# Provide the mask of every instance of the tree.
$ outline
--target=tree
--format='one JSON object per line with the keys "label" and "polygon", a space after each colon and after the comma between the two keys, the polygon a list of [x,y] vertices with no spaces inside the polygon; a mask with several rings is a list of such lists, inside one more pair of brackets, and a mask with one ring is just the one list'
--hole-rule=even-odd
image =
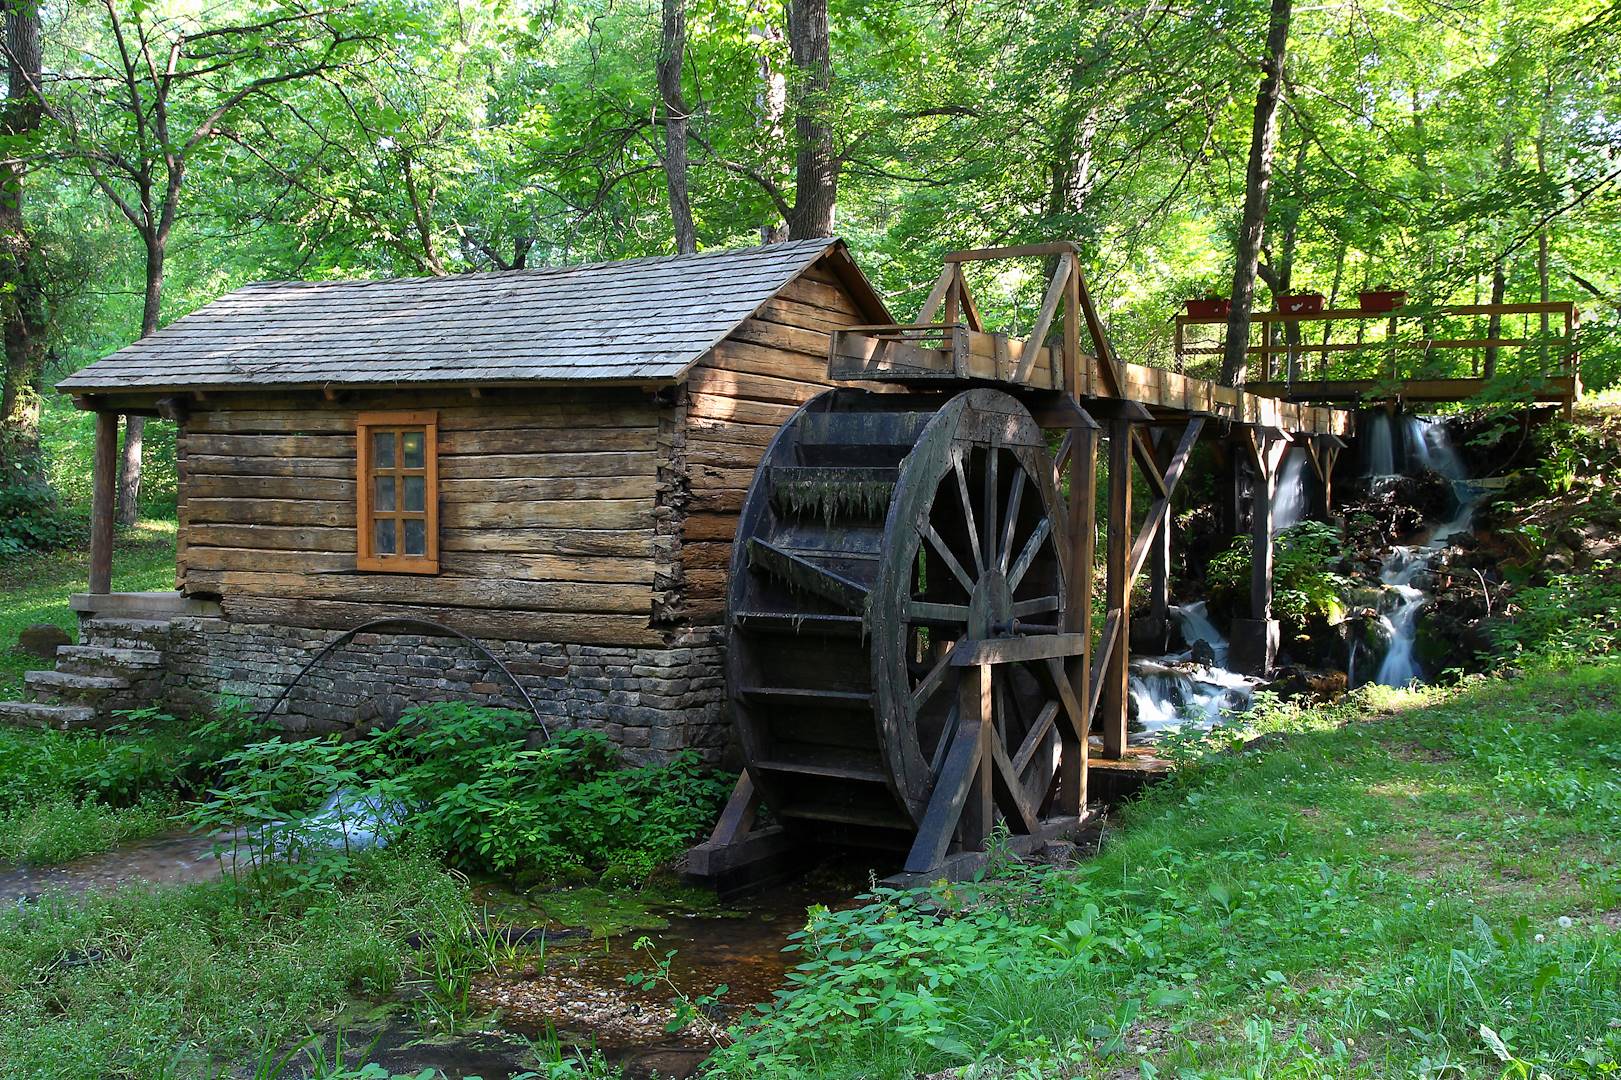
{"label": "tree", "polygon": [[688,164],[688,108],[682,92],[683,59],[686,45],[684,0],[663,0],[661,45],[657,68],[657,76],[664,113],[665,154],[664,169],[677,253],[690,253],[698,250],[689,193]]}
{"label": "tree", "polygon": [[790,52],[796,72],[794,112],[796,138],[794,203],[787,217],[790,240],[832,235],[841,162],[835,148],[833,122],[828,110],[833,74],[827,0],[790,0],[788,7]]}
{"label": "tree", "polygon": [[1227,385],[1237,385],[1245,381],[1251,308],[1267,214],[1276,137],[1276,118],[1283,85],[1285,60],[1293,0],[1272,0],[1260,84],[1253,114],[1243,210],[1237,239],[1230,308],[1220,380]]}
{"label": "tree", "polygon": [[[112,51],[108,60],[95,48],[72,51],[83,66],[63,68],[49,92],[36,81],[43,109],[62,131],[65,157],[83,172],[136,231],[144,252],[144,284],[140,337],[159,329],[168,248],[190,167],[218,140],[223,126],[245,105],[273,103],[273,89],[330,72],[343,65],[354,45],[366,37],[343,26],[340,15],[279,0],[240,21],[211,25],[185,15],[160,16],[138,3],[125,8],[122,0],[103,0],[91,32]],[[122,525],[135,522],[140,485],[144,418],[130,415],[127,420],[119,480],[118,519]]]}
{"label": "tree", "polygon": [[7,94],[0,120],[4,151],[0,167],[0,294],[0,312],[4,325],[4,361],[3,394],[0,398],[0,468],[22,465],[31,468],[37,434],[37,404],[44,358],[46,321],[40,255],[24,216],[24,181],[43,116],[39,94],[42,60],[37,0],[7,0],[4,6],[4,41],[8,73]]}

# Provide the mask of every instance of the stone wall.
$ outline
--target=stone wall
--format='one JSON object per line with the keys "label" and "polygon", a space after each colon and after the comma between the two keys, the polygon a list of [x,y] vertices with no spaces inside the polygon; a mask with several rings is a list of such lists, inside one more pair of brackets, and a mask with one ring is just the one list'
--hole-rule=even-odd
{"label": "stone wall", "polygon": [[[706,628],[663,648],[482,641],[522,684],[549,729],[588,728],[603,731],[634,762],[659,762],[684,749],[695,749],[713,764],[723,756],[731,734],[724,708],[723,664],[719,633]],[[338,649],[307,674],[276,714],[290,732],[324,732],[391,718],[415,703],[455,699],[501,708],[528,709],[506,676],[466,641],[448,636],[368,631]],[[232,621],[217,617],[180,617],[165,624],[86,620],[80,632],[86,644],[162,650],[164,657],[161,689],[142,696],[179,715],[207,712],[223,694],[240,698],[266,709],[304,666],[341,632]]]}

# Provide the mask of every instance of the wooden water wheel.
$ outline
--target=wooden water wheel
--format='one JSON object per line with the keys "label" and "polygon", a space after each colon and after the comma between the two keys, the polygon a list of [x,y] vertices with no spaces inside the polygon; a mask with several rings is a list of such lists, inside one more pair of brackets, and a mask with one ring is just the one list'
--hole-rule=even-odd
{"label": "wooden water wheel", "polygon": [[791,830],[836,842],[909,849],[908,868],[930,869],[953,844],[974,849],[997,817],[1017,833],[1033,833],[1059,785],[1059,741],[1077,746],[1082,723],[1065,675],[1065,658],[1082,652],[1078,637],[1061,633],[1068,597],[1064,513],[1043,431],[1018,399],[994,389],[973,389],[949,397],[837,389],[818,396],[785,423],[767,452],[746,497],[732,558],[728,612],[728,691],[753,786],[777,819]]}

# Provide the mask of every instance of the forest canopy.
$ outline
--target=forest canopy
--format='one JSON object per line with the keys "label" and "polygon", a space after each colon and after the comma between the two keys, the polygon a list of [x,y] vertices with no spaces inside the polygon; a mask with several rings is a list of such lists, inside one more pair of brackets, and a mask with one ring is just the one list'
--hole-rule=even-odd
{"label": "forest canopy", "polygon": [[[1584,307],[1584,380],[1605,386],[1620,374],[1608,336],[1621,302],[1621,6],[1589,0],[1292,4],[1291,0],[1069,4],[1049,0],[871,3],[836,0],[690,0],[523,3],[504,0],[8,0],[4,176],[0,176],[0,270],[8,311],[8,414],[53,379],[249,280],[489,271],[838,233],[903,316],[917,309],[948,249],[1066,238],[1079,241],[1118,354],[1134,362],[1170,363],[1170,317],[1185,298],[1229,294],[1245,231],[1259,209],[1254,306],[1302,289],[1336,299],[1387,284],[1424,303],[1574,299]],[[1040,300],[1041,266],[977,270],[981,306],[1002,325],[1028,325]],[[1274,104],[1265,117],[1270,190],[1252,206],[1269,79]]]}

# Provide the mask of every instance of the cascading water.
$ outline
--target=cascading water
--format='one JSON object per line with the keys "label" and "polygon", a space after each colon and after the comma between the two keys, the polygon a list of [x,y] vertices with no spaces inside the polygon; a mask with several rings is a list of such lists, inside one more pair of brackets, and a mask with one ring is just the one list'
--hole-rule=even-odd
{"label": "cascading water", "polygon": [[[1215,725],[1226,715],[1247,710],[1257,681],[1227,670],[1228,642],[1209,619],[1204,602],[1170,608],[1190,648],[1180,653],[1157,657],[1140,657],[1132,660],[1129,688],[1137,720],[1145,733],[1151,735],[1186,725],[1205,729]],[[1201,652],[1210,662],[1201,662]]]}
{"label": "cascading water", "polygon": [[1360,436],[1364,441],[1364,458],[1366,475],[1377,477],[1395,475],[1397,471],[1395,459],[1395,446],[1391,418],[1384,411],[1375,411],[1366,418]]}
{"label": "cascading water", "polygon": [[1306,517],[1307,507],[1306,468],[1307,460],[1305,452],[1300,450],[1292,450],[1285,457],[1279,476],[1273,509],[1273,532],[1277,533],[1298,523]]}
{"label": "cascading water", "polygon": [[[1430,597],[1419,585],[1454,534],[1469,531],[1482,494],[1467,482],[1465,467],[1443,424],[1429,417],[1409,416],[1402,424],[1403,448],[1409,466],[1431,470],[1452,481],[1457,507],[1453,518],[1433,529],[1422,543],[1394,547],[1381,566],[1380,579],[1386,595],[1378,621],[1389,643],[1372,680],[1386,686],[1405,686],[1423,675],[1414,655],[1419,619]],[[1390,419],[1380,412],[1373,419],[1384,422],[1370,427],[1368,436],[1382,431],[1385,444],[1383,450],[1370,444],[1369,462],[1377,462],[1379,454],[1392,453]],[[1352,649],[1348,679],[1355,685],[1356,648]]]}

